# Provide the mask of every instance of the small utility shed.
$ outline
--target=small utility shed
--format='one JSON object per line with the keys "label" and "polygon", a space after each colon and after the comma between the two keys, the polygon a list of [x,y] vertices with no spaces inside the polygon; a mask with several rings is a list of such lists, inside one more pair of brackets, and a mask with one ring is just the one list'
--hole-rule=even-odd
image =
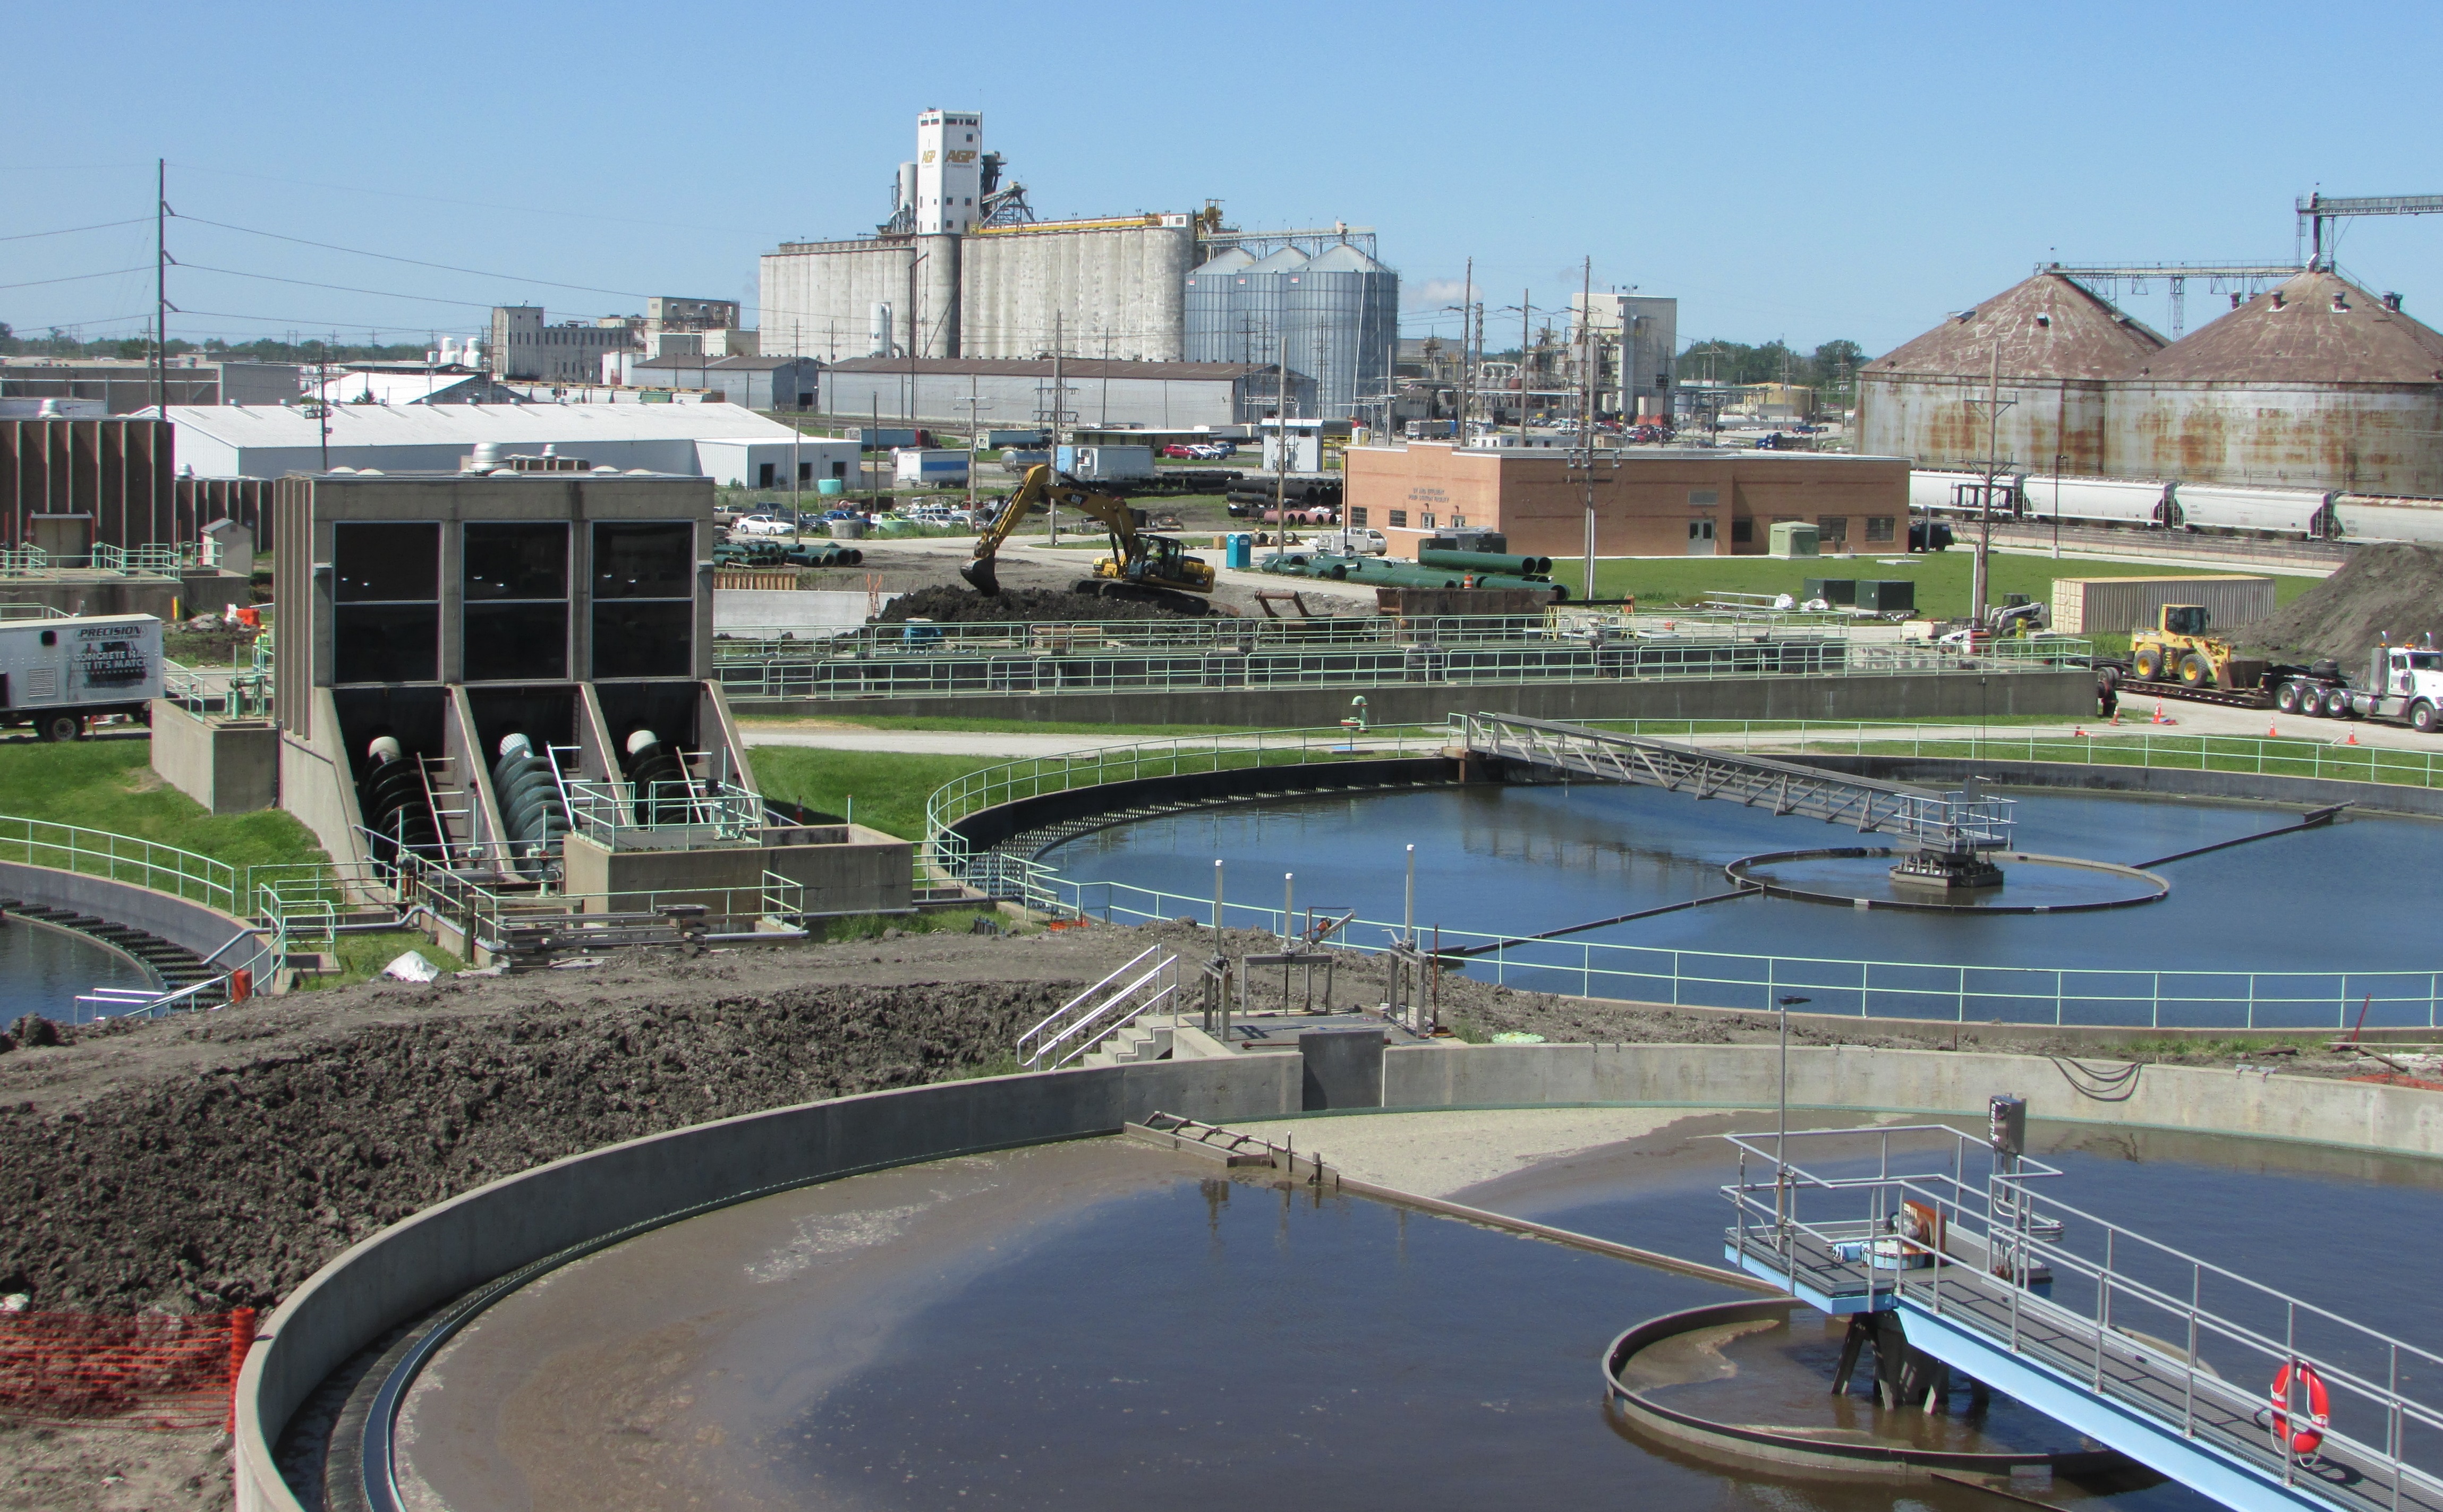
{"label": "small utility shed", "polygon": [[2191,574],[2152,576],[2065,577],[2054,580],[2049,628],[2066,634],[2122,633],[2157,624],[2161,605],[2196,604],[2206,607],[2210,628],[2226,628],[2270,617],[2275,608],[2274,581],[2268,576],[2247,574]]}

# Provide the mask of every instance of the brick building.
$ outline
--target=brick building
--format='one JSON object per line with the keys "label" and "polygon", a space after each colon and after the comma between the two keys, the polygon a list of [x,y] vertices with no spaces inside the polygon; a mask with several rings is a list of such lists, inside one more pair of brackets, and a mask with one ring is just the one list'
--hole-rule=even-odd
{"label": "brick building", "polygon": [[[1825,553],[1898,553],[1907,545],[1909,463],[1899,458],[1703,449],[1631,448],[1595,453],[1597,556],[1762,555],[1768,550],[1771,523],[1791,519],[1818,525]],[[1393,556],[1411,556],[1424,535],[1455,529],[1501,531],[1512,553],[1572,557],[1583,554],[1586,484],[1565,451],[1534,448],[1461,449],[1445,443],[1414,442],[1405,446],[1351,447],[1344,454],[1350,524],[1383,530]]]}

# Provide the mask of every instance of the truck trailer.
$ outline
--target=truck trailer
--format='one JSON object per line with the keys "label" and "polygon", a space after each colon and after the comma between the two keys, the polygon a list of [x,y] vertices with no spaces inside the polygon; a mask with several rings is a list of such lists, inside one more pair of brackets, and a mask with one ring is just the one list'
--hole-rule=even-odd
{"label": "truck trailer", "polygon": [[81,739],[92,720],[111,715],[148,719],[150,702],[162,695],[162,621],[148,614],[128,614],[0,621],[0,726],[32,725],[45,740]]}
{"label": "truck trailer", "polygon": [[2443,651],[2434,647],[2379,645],[2370,650],[2368,674],[2364,687],[2352,687],[2333,663],[2318,663],[2306,668],[2280,668],[2273,689],[2274,707],[2284,712],[2322,718],[2362,719],[2406,724],[2423,734],[2443,733]]}

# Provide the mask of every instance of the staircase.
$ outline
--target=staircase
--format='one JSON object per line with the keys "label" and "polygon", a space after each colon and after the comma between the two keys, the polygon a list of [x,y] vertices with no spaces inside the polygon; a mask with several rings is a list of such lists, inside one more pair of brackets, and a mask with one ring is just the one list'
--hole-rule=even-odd
{"label": "staircase", "polygon": [[1110,1065],[1159,1059],[1170,1050],[1178,994],[1178,960],[1159,945],[1146,951],[1067,1003],[1019,1036],[1016,1051],[1024,1069],[1040,1070],[1085,1065]]}
{"label": "staircase", "polygon": [[1159,1061],[1171,1056],[1174,1041],[1174,1025],[1166,1018],[1141,1017],[1116,1030],[1076,1063],[1081,1066],[1093,1066]]}
{"label": "staircase", "polygon": [[0,898],[0,915],[10,915],[80,933],[113,947],[137,959],[157,978],[165,993],[174,993],[200,983],[211,983],[183,1001],[193,1008],[221,1007],[227,1000],[226,989],[213,981],[223,975],[193,951],[146,931],[64,908],[26,902],[12,898]]}

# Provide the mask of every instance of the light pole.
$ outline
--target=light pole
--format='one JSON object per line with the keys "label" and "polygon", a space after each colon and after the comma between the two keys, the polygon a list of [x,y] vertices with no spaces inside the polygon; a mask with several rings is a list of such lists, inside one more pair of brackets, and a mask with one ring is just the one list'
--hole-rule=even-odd
{"label": "light pole", "polygon": [[1787,1132],[1788,1086],[1789,1011],[1792,1007],[1809,1003],[1809,997],[1785,994],[1777,997],[1779,1012],[1779,1086],[1775,1149],[1776,1170],[1776,1227],[1785,1243],[1790,1220],[1790,1185],[1784,1145]]}

